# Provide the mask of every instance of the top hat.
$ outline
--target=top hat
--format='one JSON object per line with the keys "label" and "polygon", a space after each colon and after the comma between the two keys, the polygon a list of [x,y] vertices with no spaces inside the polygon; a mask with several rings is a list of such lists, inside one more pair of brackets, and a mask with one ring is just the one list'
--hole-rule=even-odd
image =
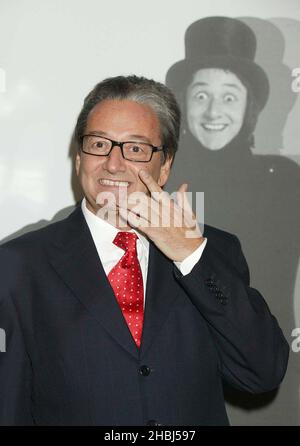
{"label": "top hat", "polygon": [[262,68],[254,62],[256,50],[256,38],[254,33],[250,27],[243,22],[239,20],[227,17],[208,17],[199,20],[191,24],[186,31],[185,36],[185,40],[186,58],[176,63],[168,70],[166,78],[166,84],[175,92],[182,91],[192,80],[192,75],[201,68],[218,68],[231,71],[239,77],[241,81],[247,84],[251,87],[260,110],[265,106],[269,95],[269,82],[266,74]]}

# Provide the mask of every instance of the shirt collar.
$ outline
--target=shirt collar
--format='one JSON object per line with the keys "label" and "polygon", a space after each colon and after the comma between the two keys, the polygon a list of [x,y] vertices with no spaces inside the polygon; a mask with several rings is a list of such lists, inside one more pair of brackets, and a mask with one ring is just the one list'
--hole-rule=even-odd
{"label": "shirt collar", "polygon": [[[86,205],[86,198],[83,198],[81,205],[82,211],[91,233],[93,238],[96,243],[101,245],[110,244],[112,242],[119,231],[119,229],[109,223],[96,215],[89,210]],[[149,242],[147,238],[138,231],[134,229],[131,231],[135,232],[142,244],[142,245],[147,251],[149,247]]]}

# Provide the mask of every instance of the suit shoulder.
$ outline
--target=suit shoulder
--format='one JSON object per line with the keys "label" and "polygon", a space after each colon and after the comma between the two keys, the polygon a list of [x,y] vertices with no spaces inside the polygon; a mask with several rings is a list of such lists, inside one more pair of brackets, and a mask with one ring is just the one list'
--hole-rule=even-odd
{"label": "suit shoulder", "polygon": [[29,250],[31,252],[41,248],[44,244],[53,239],[62,229],[65,225],[69,217],[62,220],[53,222],[52,222],[41,228],[27,232],[2,244],[0,247],[0,252],[8,252],[6,251],[15,252],[25,252]]}
{"label": "suit shoulder", "polygon": [[217,241],[219,241],[230,244],[234,242],[237,242],[238,240],[237,236],[224,230],[208,225],[204,224],[204,236],[210,239]]}
{"label": "suit shoulder", "polygon": [[204,231],[203,235],[207,238],[208,244],[212,246],[223,256],[231,255],[234,250],[234,253],[238,247],[239,251],[241,248],[241,244],[237,236],[224,230],[208,225],[204,225]]}

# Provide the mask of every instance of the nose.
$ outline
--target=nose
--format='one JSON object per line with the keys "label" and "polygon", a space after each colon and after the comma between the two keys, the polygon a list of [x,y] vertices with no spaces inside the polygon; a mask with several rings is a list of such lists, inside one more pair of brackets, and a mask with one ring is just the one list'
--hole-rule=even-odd
{"label": "nose", "polygon": [[222,115],[221,114],[220,104],[217,98],[211,97],[207,105],[207,107],[205,111],[205,117],[211,120],[213,120],[218,118]]}
{"label": "nose", "polygon": [[112,149],[109,155],[105,158],[105,161],[102,167],[111,173],[122,172],[126,171],[126,166],[125,161],[122,155],[121,149],[119,146],[115,145]]}

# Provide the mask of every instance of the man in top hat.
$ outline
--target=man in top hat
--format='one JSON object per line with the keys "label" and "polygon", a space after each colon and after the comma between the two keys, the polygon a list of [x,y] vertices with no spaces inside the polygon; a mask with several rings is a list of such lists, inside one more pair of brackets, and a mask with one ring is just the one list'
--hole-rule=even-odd
{"label": "man in top hat", "polygon": [[[190,25],[185,34],[186,58],[174,64],[167,72],[166,83],[176,94],[183,109],[186,120],[185,124],[193,135],[203,147],[212,150],[219,150],[231,142],[237,135],[242,134],[245,139],[251,137],[254,130],[259,112],[263,109],[267,101],[269,93],[269,81],[263,69],[254,61],[256,50],[256,38],[254,32],[242,21],[226,17],[207,17]],[[235,120],[230,118],[230,109],[238,102],[242,103],[238,109],[239,117],[239,125],[234,126]],[[244,94],[236,97],[233,93],[240,89]],[[219,95],[214,93],[217,84],[219,88]]]}

